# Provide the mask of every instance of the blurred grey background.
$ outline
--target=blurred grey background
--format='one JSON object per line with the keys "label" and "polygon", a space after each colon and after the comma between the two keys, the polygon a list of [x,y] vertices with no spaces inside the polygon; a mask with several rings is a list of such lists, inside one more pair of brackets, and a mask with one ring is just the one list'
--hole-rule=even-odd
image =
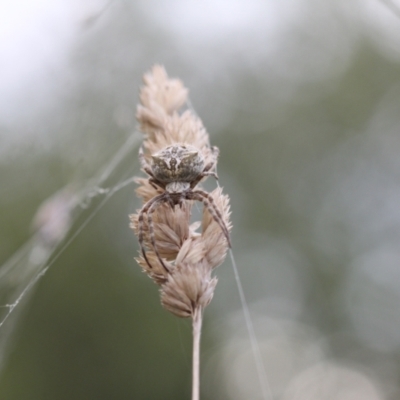
{"label": "blurred grey background", "polygon": [[[393,0],[290,0],[154,1],[3,0],[0,4],[0,179],[0,293],[3,324],[0,328],[0,398],[5,400],[156,399],[186,399],[190,398],[191,322],[175,318],[160,307],[157,287],[142,273],[134,260],[138,247],[127,217],[140,206],[132,183],[110,195],[95,188],[111,188],[140,172],[137,158],[138,140],[127,142],[136,129],[135,112],[142,75],[155,63],[164,64],[170,76],[181,78],[190,91],[191,102],[221,152],[218,170],[222,186],[232,199],[233,247],[274,399],[293,400],[335,399],[390,400],[400,399],[400,19]],[[202,399],[262,399],[230,260],[217,270],[219,281],[213,302],[206,311],[202,348]],[[126,152],[110,170],[104,169],[122,147]],[[62,218],[59,226],[45,225],[54,213]],[[32,224],[40,231],[32,237]]]}

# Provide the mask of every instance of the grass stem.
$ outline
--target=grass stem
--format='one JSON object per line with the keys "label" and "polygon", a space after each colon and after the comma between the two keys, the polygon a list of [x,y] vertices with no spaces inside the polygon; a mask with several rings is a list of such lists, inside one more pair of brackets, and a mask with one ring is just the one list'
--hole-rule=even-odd
{"label": "grass stem", "polygon": [[193,327],[193,358],[192,371],[193,375],[192,384],[192,400],[200,400],[200,343],[202,323],[202,308],[198,307],[194,312],[192,321]]}

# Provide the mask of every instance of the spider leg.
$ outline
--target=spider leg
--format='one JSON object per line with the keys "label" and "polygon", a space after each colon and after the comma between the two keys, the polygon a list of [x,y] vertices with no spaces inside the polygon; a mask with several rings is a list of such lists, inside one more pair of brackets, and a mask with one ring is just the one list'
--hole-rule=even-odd
{"label": "spider leg", "polygon": [[155,179],[153,178],[149,178],[148,181],[151,186],[156,190],[159,190],[159,188],[163,189],[163,185],[162,187],[159,182]]}
{"label": "spider leg", "polygon": [[141,166],[142,170],[152,177],[155,181],[155,178],[150,165],[146,160],[144,154],[142,147],[140,147],[139,150],[139,159]]}
{"label": "spider leg", "polygon": [[197,200],[203,203],[204,205],[210,213],[213,218],[219,225],[227,241],[229,247],[232,248],[229,232],[224,221],[221,213],[217,207],[211,195],[204,191],[200,190],[195,191],[186,193],[186,198],[189,199]]}
{"label": "spider leg", "polygon": [[139,154],[138,152],[139,158],[139,160],[142,168],[149,167],[151,167],[150,166],[146,160],[144,154],[142,146],[139,149]]}
{"label": "spider leg", "polygon": [[210,172],[211,170],[216,168],[217,163],[219,154],[219,148],[214,146],[210,148],[212,153],[213,159],[210,163],[206,165],[203,171],[204,174],[207,175],[213,175],[217,181],[218,179],[218,177],[215,171]]}
{"label": "spider leg", "polygon": [[[148,216],[149,209],[155,204],[159,203],[162,199],[164,197],[164,193],[162,194],[157,196],[149,200],[142,208],[139,213],[138,218],[138,239],[141,250],[143,257],[150,268],[153,268],[147,257],[144,244],[144,228],[143,230],[144,222],[144,216],[146,215]],[[150,225],[149,227],[149,232],[150,230]],[[154,238],[154,234],[153,232],[153,236]],[[165,269],[165,265],[163,265],[164,267]]]}
{"label": "spider leg", "polygon": [[213,155],[215,159],[215,161],[216,161],[219,155],[219,148],[215,146],[211,146],[211,148],[210,148]]}
{"label": "spider leg", "polygon": [[203,172],[203,174],[201,175],[206,176],[214,176],[214,178],[218,181],[219,179],[217,173],[214,171],[210,171],[208,172]]}
{"label": "spider leg", "polygon": [[142,170],[150,176],[149,180],[148,181],[153,188],[157,190],[160,188],[165,190],[165,185],[158,181],[155,177],[151,168],[150,164],[146,161],[142,147],[140,147],[139,152],[139,159],[141,166]]}
{"label": "spider leg", "polygon": [[215,162],[213,162],[206,165],[202,173],[193,181],[191,182],[190,187],[192,189],[197,186],[198,183],[206,176],[214,176],[214,177],[218,182],[218,176],[215,171],[209,171],[215,166]]}
{"label": "spider leg", "polygon": [[218,182],[218,176],[216,172],[214,171],[210,171],[216,166],[219,153],[219,149],[217,147],[213,146],[211,149],[213,160],[206,165],[203,170],[201,174],[191,183],[190,188],[192,189],[206,176],[214,176],[214,177]]}
{"label": "spider leg", "polygon": [[155,253],[159,261],[163,267],[166,271],[168,273],[170,272],[169,268],[166,266],[159,253],[156,244],[154,231],[154,227],[152,215],[156,209],[156,207],[162,203],[163,202],[168,202],[168,197],[166,197],[164,192],[159,199],[151,204],[147,214],[148,224],[149,234],[151,242],[152,245]]}

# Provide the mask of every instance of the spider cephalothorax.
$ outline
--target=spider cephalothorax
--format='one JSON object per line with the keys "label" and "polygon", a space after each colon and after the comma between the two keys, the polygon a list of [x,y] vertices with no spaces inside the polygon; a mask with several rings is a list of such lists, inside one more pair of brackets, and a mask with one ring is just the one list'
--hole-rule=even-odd
{"label": "spider cephalothorax", "polygon": [[143,170],[150,176],[149,182],[154,188],[163,190],[163,192],[149,200],[142,208],[139,213],[138,218],[139,242],[143,256],[150,267],[152,267],[146,255],[144,244],[144,229],[143,227],[145,215],[147,218],[148,227],[151,244],[157,257],[164,268],[168,271],[168,269],[160,256],[156,246],[153,225],[152,214],[161,203],[169,203],[173,209],[177,205],[182,205],[184,200],[196,200],[202,202],[214,219],[220,226],[222,231],[225,236],[229,246],[231,247],[229,233],[221,214],[214,202],[213,198],[206,192],[202,190],[193,190],[204,177],[211,175],[218,179],[214,170],[218,156],[218,148],[214,147],[210,148],[211,154],[210,161],[206,164],[205,158],[199,149],[193,146],[186,144],[174,144],[164,148],[151,156],[152,163],[150,165],[146,160],[141,148],[139,152],[139,157]]}

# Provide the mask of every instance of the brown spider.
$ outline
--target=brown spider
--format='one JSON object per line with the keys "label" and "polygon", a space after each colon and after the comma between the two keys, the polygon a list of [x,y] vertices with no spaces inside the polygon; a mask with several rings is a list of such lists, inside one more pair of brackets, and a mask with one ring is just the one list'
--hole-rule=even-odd
{"label": "brown spider", "polygon": [[139,151],[139,158],[143,171],[150,175],[149,182],[155,189],[161,188],[164,192],[147,201],[139,212],[138,219],[139,242],[143,257],[151,269],[152,267],[146,255],[144,244],[144,231],[143,227],[145,215],[147,218],[150,240],[158,259],[165,270],[169,272],[157,249],[155,239],[152,215],[158,206],[163,203],[169,203],[172,209],[177,205],[182,205],[184,200],[196,200],[202,202],[213,218],[219,225],[228,243],[229,247],[231,247],[229,232],[223,220],[221,213],[216,206],[212,197],[206,192],[202,190],[193,190],[200,181],[206,176],[211,175],[218,179],[217,174],[211,169],[215,168],[219,152],[217,147],[211,147],[212,157],[212,161],[205,165],[205,158],[197,148],[191,145],[185,144],[175,144],[168,146],[151,156],[152,164],[148,164],[141,148]]}

